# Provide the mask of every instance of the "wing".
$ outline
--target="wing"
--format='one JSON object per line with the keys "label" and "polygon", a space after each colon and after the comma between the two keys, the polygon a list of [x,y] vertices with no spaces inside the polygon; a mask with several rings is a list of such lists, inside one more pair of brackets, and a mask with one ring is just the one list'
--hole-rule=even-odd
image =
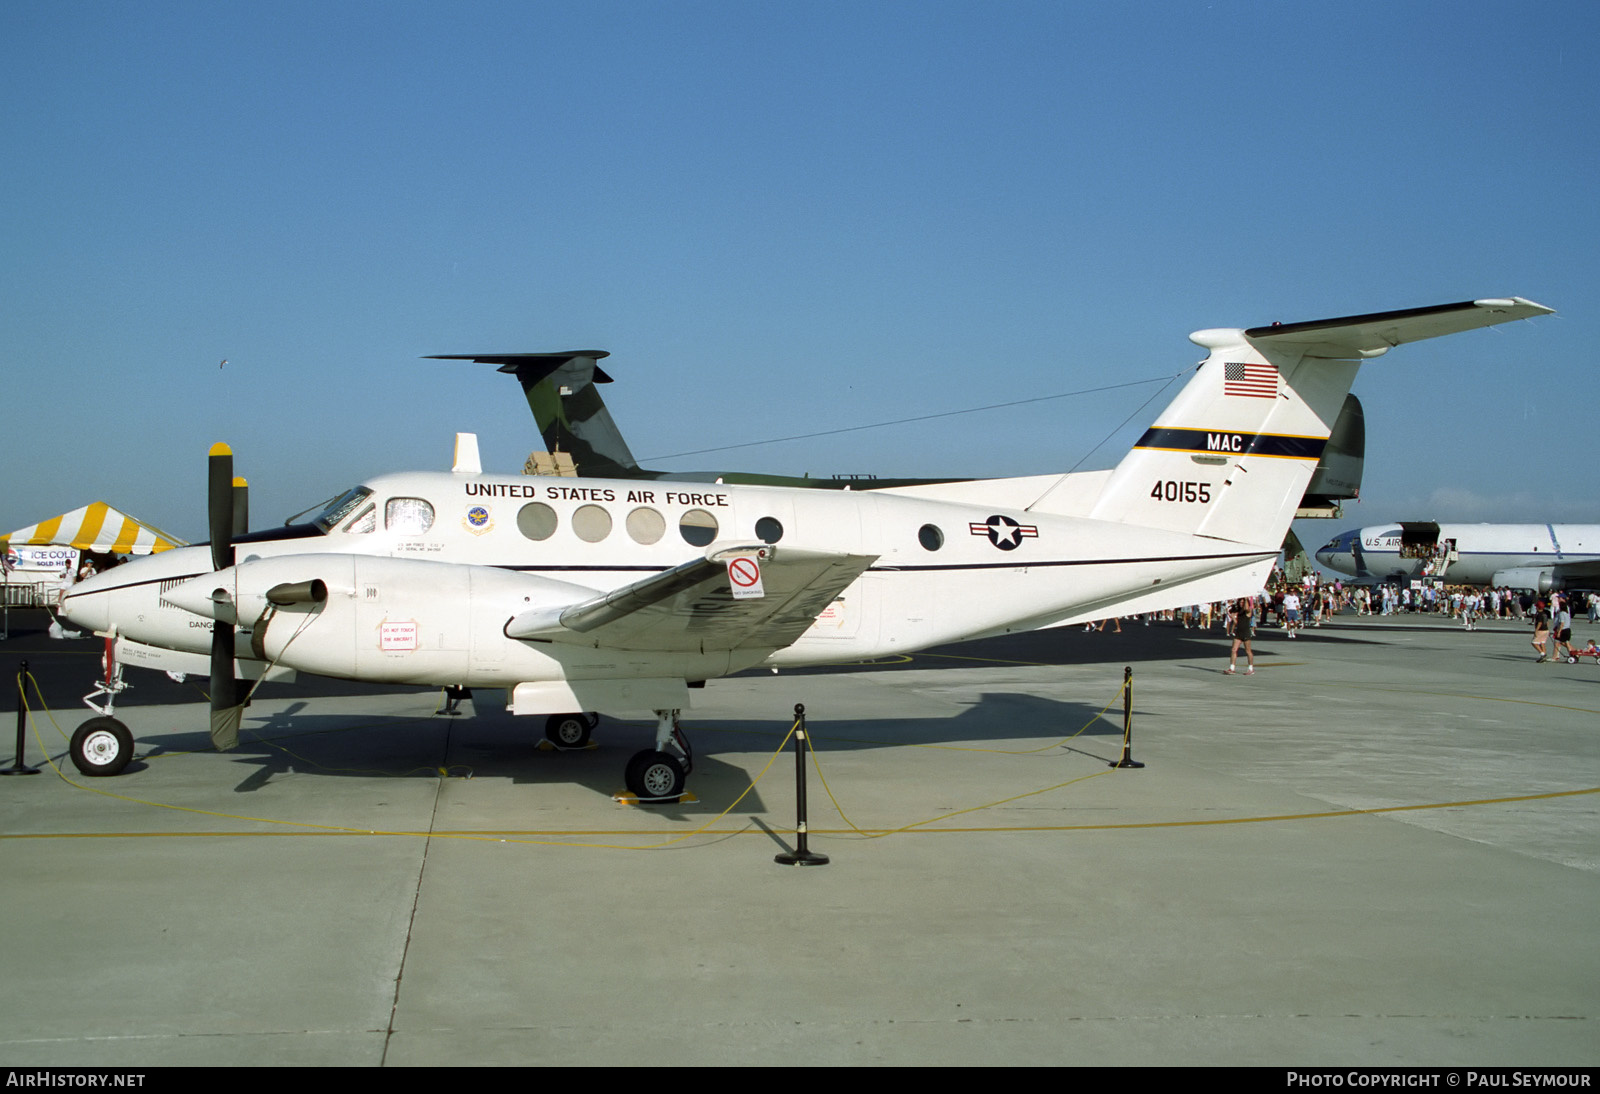
{"label": "wing", "polygon": [[[792,643],[812,625],[818,615],[878,557],[833,553],[760,545],[716,548],[705,556],[586,601],[562,607],[534,609],[511,618],[504,631],[508,637],[584,644],[600,648],[663,651],[724,651],[736,649],[780,649]],[[762,596],[734,597],[727,568],[736,558],[755,562],[759,567]]]}
{"label": "wing", "polygon": [[1578,562],[1556,562],[1553,568],[1554,574],[1566,588],[1586,588],[1593,587],[1593,583],[1600,581],[1600,560],[1587,560]]}
{"label": "wing", "polygon": [[1252,328],[1243,332],[1252,342],[1294,347],[1307,356],[1337,358],[1376,357],[1398,344],[1490,326],[1508,321],[1553,313],[1553,309],[1521,298],[1483,299],[1450,304],[1330,319]]}

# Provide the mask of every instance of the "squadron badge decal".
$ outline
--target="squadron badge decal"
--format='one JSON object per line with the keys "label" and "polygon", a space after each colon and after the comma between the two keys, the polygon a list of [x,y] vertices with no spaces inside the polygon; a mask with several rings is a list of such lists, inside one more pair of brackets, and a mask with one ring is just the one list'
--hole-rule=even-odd
{"label": "squadron badge decal", "polygon": [[1030,525],[1022,525],[1008,517],[1001,515],[993,515],[984,523],[973,522],[969,526],[970,534],[977,536],[986,535],[992,544],[1000,550],[1008,551],[1016,549],[1024,538],[1038,538],[1038,527]]}
{"label": "squadron badge decal", "polygon": [[484,535],[493,529],[494,524],[488,509],[482,506],[472,506],[468,510],[463,522],[463,526],[465,530],[475,535]]}

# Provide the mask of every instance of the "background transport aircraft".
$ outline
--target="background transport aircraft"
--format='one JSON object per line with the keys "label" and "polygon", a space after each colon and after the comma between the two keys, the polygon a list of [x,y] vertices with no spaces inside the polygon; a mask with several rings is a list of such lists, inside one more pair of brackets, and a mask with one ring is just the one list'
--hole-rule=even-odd
{"label": "background transport aircraft", "polygon": [[497,370],[517,377],[550,453],[569,457],[577,475],[602,478],[759,485],[832,489],[857,489],[949,481],[945,479],[883,478],[852,475],[826,478],[798,477],[734,471],[670,472],[640,468],[595,385],[614,381],[596,362],[610,354],[603,350],[578,350],[549,353],[435,355],[428,359],[470,361],[501,366]]}
{"label": "background transport aircraft", "polygon": [[[872,475],[842,475],[826,478],[798,477],[736,471],[671,472],[645,469],[638,465],[596,386],[614,381],[597,363],[610,354],[602,350],[578,350],[546,353],[436,355],[427,359],[468,361],[495,365],[518,380],[550,454],[559,454],[549,471],[591,477],[770,485],[832,489],[873,489],[966,480],[882,478]],[[1356,396],[1347,395],[1297,516],[1335,516],[1339,502],[1358,496],[1364,461],[1364,417]]]}
{"label": "background transport aircraft", "polygon": [[[74,624],[115,635],[118,661],[212,674],[212,738],[220,749],[234,746],[246,697],[238,679],[286,669],[361,681],[504,689],[512,713],[550,715],[545,732],[561,745],[584,744],[594,723],[582,711],[655,712],[656,744],[628,761],[625,782],[641,799],[679,796],[693,759],[676,717],[705,681],[758,666],[795,666],[904,653],[933,645],[1254,594],[1262,588],[1361,362],[1407,342],[1551,313],[1549,308],[1512,297],[1248,329],[1204,329],[1189,336],[1210,355],[1123,460],[1112,470],[845,492],[744,485],[487,475],[459,452],[455,472],[384,475],[350,489],[308,525],[233,537],[232,454],[214,448],[209,491],[211,542],[112,569],[69,590],[61,610]],[[81,770],[110,775],[126,765],[133,744],[125,726],[105,715],[78,728],[71,751]]]}
{"label": "background transport aircraft", "polygon": [[1315,553],[1317,561],[1329,569],[1365,580],[1396,580],[1431,576],[1456,584],[1503,586],[1542,593],[1561,588],[1600,588],[1600,524],[1443,524],[1432,522],[1401,522],[1343,531]]}

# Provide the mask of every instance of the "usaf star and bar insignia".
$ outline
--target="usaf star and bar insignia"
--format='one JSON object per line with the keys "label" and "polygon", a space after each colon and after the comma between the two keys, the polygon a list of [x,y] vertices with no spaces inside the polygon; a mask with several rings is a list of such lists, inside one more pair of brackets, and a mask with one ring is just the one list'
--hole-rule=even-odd
{"label": "usaf star and bar insignia", "polygon": [[1004,551],[1015,550],[1024,538],[1038,538],[1038,527],[1031,525],[1023,525],[1003,515],[993,515],[984,523],[974,522],[969,524],[970,535],[979,536],[986,536],[995,547]]}

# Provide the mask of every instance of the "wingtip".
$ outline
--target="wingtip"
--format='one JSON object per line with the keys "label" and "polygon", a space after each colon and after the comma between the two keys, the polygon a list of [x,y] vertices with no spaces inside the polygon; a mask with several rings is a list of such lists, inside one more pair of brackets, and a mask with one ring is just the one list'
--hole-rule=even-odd
{"label": "wingtip", "polygon": [[1475,306],[1494,311],[1526,311],[1533,315],[1555,314],[1555,309],[1521,297],[1512,297],[1508,298],[1487,298],[1473,300]]}

